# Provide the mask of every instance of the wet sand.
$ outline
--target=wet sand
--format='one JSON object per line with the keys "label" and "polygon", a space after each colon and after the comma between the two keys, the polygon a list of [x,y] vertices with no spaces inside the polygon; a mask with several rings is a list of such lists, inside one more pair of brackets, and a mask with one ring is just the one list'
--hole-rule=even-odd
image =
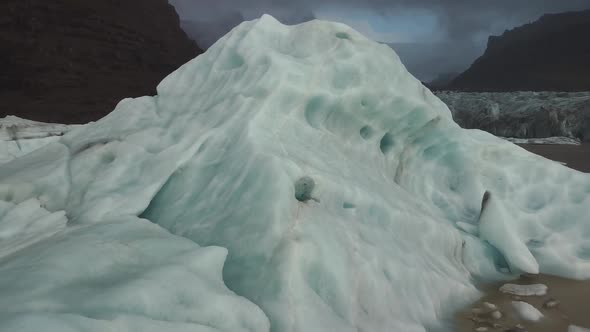
{"label": "wet sand", "polygon": [[[498,332],[525,332],[567,332],[570,325],[574,325],[590,329],[590,281],[582,281],[572,280],[545,275],[525,275],[516,280],[485,285],[481,285],[480,289],[484,295],[481,299],[456,315],[456,331],[460,332],[477,331]],[[520,145],[527,150],[553,160],[566,163],[568,167],[590,174],[590,144],[584,144],[579,146],[567,145],[527,145]],[[526,284],[545,284],[548,288],[547,294],[540,296],[516,296],[500,292],[499,288],[505,283]],[[545,316],[537,322],[524,321],[512,306],[512,301],[523,301],[532,305]],[[485,301],[494,304],[503,316],[498,319],[493,318],[491,314],[494,310],[486,308]],[[558,304],[553,307],[548,307],[547,303],[552,304],[550,300],[557,300]]]}
{"label": "wet sand", "polygon": [[526,144],[519,145],[531,152],[535,153],[544,157],[552,160],[566,163],[568,167],[584,172],[590,173],[590,144],[574,145],[548,145]]}

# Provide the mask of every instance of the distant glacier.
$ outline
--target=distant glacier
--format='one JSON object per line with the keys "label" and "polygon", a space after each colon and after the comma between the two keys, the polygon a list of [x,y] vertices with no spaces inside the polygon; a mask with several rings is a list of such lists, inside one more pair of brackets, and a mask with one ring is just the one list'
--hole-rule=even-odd
{"label": "distant glacier", "polygon": [[456,122],[464,128],[484,130],[498,136],[518,138],[540,138],[561,136],[577,139],[583,142],[590,142],[590,92],[517,92],[495,93],[449,92],[444,91],[435,93],[450,109]]}

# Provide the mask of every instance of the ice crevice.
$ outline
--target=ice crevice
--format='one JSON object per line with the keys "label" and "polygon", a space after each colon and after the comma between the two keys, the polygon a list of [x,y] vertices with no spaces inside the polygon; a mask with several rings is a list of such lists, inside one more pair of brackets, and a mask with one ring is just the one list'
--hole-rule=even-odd
{"label": "ice crevice", "polygon": [[[455,310],[480,296],[473,280],[494,280],[508,277],[500,267],[507,264],[512,272],[542,272],[583,279],[590,277],[588,246],[590,203],[590,177],[535,156],[503,140],[476,130],[463,130],[453,122],[448,108],[407,71],[391,48],[375,43],[343,24],[318,21],[286,27],[267,15],[239,25],[204,53],[164,79],[157,88],[158,96],[122,100],[111,114],[97,122],[75,128],[48,145],[0,165],[0,246],[4,251],[0,258],[0,330],[23,331],[47,330],[200,331],[420,331],[448,329]],[[481,199],[486,191],[493,193],[483,211]]]}

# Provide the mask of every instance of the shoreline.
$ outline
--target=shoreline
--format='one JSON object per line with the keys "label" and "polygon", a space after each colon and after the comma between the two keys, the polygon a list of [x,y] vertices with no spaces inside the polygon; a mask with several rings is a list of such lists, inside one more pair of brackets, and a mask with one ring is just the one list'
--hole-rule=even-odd
{"label": "shoreline", "polygon": [[[456,331],[461,332],[476,331],[479,327],[482,332],[567,332],[569,327],[573,325],[579,327],[590,328],[590,316],[587,311],[590,306],[590,281],[581,281],[540,274],[541,275],[524,275],[515,280],[482,285],[480,289],[484,294],[481,299],[455,314]],[[514,284],[523,285],[542,284],[547,286],[547,293],[543,295],[522,296],[503,293],[499,288],[505,284]],[[513,301],[520,301],[528,303],[537,309],[544,317],[537,321],[528,321],[519,316],[518,312],[513,308]],[[501,312],[501,317],[495,318],[491,315],[495,311]],[[498,308],[491,310],[488,306],[489,302]]]}
{"label": "shoreline", "polygon": [[568,145],[546,144],[516,144],[528,151],[554,161],[565,163],[567,167],[577,170],[581,172],[590,173],[590,143],[583,143],[580,145]]}

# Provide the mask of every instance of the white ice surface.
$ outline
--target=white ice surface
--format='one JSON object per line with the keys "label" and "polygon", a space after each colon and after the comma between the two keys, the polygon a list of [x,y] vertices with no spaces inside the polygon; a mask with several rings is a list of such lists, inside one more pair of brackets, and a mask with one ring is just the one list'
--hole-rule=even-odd
{"label": "white ice surface", "polygon": [[501,292],[519,296],[541,296],[546,294],[548,289],[546,285],[540,284],[520,285],[507,283],[500,287]]}
{"label": "white ice surface", "polygon": [[54,224],[56,233],[46,234],[34,244],[2,258],[0,269],[0,331],[231,331],[263,331],[268,329],[268,320],[259,308],[228,290],[221,280],[222,267],[227,253],[227,249],[216,247],[201,248],[191,241],[174,236],[148,221],[133,217],[123,217],[94,224],[65,227],[62,212],[59,216],[40,218],[37,223]]}
{"label": "white ice surface", "polygon": [[61,136],[79,125],[67,125],[38,122],[24,119],[14,116],[7,116],[0,119],[0,164],[4,163],[31,152],[50,143],[58,141]]}
{"label": "white ice surface", "polygon": [[518,315],[523,319],[529,321],[537,321],[544,317],[542,313],[533,306],[528,303],[521,301],[512,301],[512,305]]}
{"label": "white ice surface", "polygon": [[[9,248],[20,248],[0,258],[0,322],[11,331],[34,330],[44,325],[58,330],[181,330],[266,331],[271,324],[273,331],[426,331],[448,329],[454,311],[479,297],[474,281],[501,278],[506,267],[515,273],[538,271],[579,278],[590,278],[590,177],[534,155],[510,143],[477,130],[464,130],[454,123],[446,106],[407,72],[391,48],[370,41],[345,25],[315,21],[289,28],[268,16],[241,24],[204,53],[163,80],[156,96],[122,100],[113,112],[100,121],[73,129],[57,141],[0,166],[0,198],[26,227],[4,214],[0,224],[8,226]],[[314,180],[313,200],[296,201],[294,183],[305,176]],[[486,190],[493,195],[480,219],[481,199]]]}

